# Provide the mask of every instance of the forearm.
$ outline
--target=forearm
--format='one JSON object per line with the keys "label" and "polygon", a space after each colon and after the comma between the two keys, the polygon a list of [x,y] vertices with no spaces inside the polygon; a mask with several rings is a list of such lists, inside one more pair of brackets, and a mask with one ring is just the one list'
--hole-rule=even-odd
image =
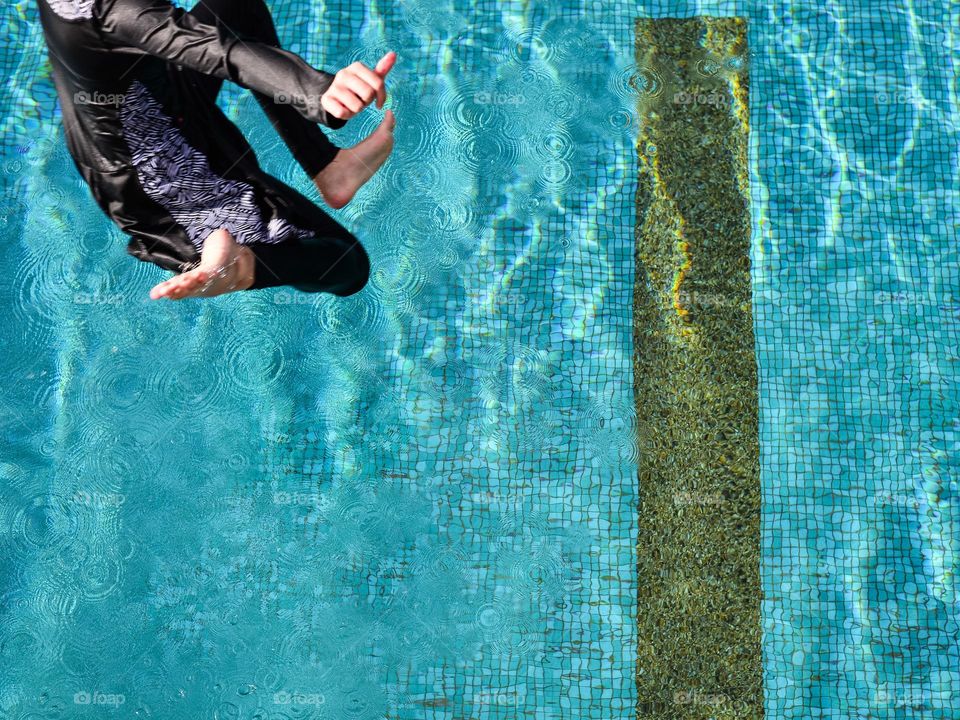
{"label": "forearm", "polygon": [[166,0],[102,0],[94,6],[98,31],[106,42],[121,46],[138,48],[144,52],[172,63],[193,69],[201,73],[227,79],[278,101],[287,102],[309,121],[340,128],[345,122],[329,115],[319,101],[334,80],[332,75],[313,68],[298,56],[283,49],[259,42],[238,39],[217,25],[202,22]]}
{"label": "forearm", "polygon": [[333,75],[313,68],[297,55],[283,49],[256,42],[238,41],[233,44],[227,55],[231,78],[240,85],[254,90],[279,105],[288,105],[294,108],[305,118],[314,123],[321,123],[336,130],[342,127],[346,122],[328,114],[321,105],[321,98],[333,82]]}
{"label": "forearm", "polygon": [[339,148],[331,142],[317,124],[308,120],[292,107],[274,103],[273,99],[255,92],[255,96],[274,128],[287,146],[295,159],[309,177],[313,179],[331,162]]}

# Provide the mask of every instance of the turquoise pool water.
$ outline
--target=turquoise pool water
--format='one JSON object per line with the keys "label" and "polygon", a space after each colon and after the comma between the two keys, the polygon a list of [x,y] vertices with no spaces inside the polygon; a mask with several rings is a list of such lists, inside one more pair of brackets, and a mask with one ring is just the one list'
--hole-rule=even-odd
{"label": "turquoise pool water", "polygon": [[[327,68],[398,49],[392,104],[400,120],[396,158],[339,217],[365,240],[377,266],[370,288],[354,299],[297,298],[281,291],[180,305],[152,305],[145,295],[160,272],[125,257],[122,238],[97,211],[64,152],[32,3],[5,4],[0,44],[3,172],[0,293],[8,310],[3,337],[0,425],[4,440],[0,493],[0,718],[121,716],[143,718],[630,718],[635,698],[635,491],[630,330],[635,180],[633,17],[744,14],[750,18],[754,306],[761,410],[765,706],[770,718],[954,718],[960,684],[958,649],[957,344],[958,5],[929,1],[865,2],[449,3],[411,0],[398,3],[273,3],[286,44]],[[222,102],[253,139],[263,163],[298,188],[310,190],[249,97],[229,90]],[[374,128],[372,113],[335,137],[347,144]]]}
{"label": "turquoise pool water", "polygon": [[[4,66],[13,76],[4,88],[5,191],[2,293],[10,313],[2,355],[4,452],[0,501],[2,589],[0,717],[83,717],[224,718],[627,717],[634,711],[635,483],[630,380],[631,246],[635,177],[631,120],[635,95],[626,83],[633,50],[632,12],[494,3],[452,8],[440,3],[272,3],[287,46],[328,68],[398,50],[390,103],[399,118],[396,157],[339,217],[365,241],[376,264],[369,289],[350,299],[299,297],[283,290],[180,305],[151,304],[146,293],[162,272],[123,256],[124,240],[98,212],[64,150],[32,3],[5,8]],[[264,166],[314,196],[252,98],[237,89],[221,96],[229,112],[250,135]],[[335,137],[350,144],[371,131],[379,118],[371,111]]]}

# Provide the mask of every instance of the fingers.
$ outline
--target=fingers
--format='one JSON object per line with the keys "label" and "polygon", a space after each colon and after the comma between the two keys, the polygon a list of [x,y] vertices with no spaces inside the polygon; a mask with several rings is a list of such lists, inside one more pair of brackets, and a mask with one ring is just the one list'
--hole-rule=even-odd
{"label": "fingers", "polygon": [[194,295],[211,279],[211,274],[207,271],[198,269],[177,276],[159,284],[153,288],[150,294],[151,299],[156,300],[165,298],[173,300],[177,300]]}
{"label": "fingers", "polygon": [[397,53],[393,51],[390,51],[382,57],[375,67],[375,72],[383,78],[393,69],[397,59]]}
{"label": "fingers", "polygon": [[387,92],[385,78],[395,65],[398,55],[392,51],[382,57],[375,69],[371,69],[359,61],[355,62],[339,71],[335,76],[333,83],[321,99],[321,103],[327,112],[338,119],[347,120],[360,112],[376,99],[378,108],[383,108],[387,99]]}
{"label": "fingers", "polygon": [[[367,87],[373,91],[377,99],[377,107],[381,109],[386,101],[386,85],[383,76],[365,66],[361,63],[355,63],[352,67],[358,79],[364,83]],[[373,98],[372,97],[367,100],[368,105]]]}
{"label": "fingers", "polygon": [[345,88],[349,89],[354,95],[362,101],[364,108],[368,105],[383,92],[383,82],[381,78],[371,71],[364,67],[355,70],[345,78],[344,84]]}
{"label": "fingers", "polygon": [[366,105],[361,98],[357,96],[353,90],[346,86],[346,80],[344,80],[343,85],[335,91],[334,98],[344,106],[352,117],[362,111]]}
{"label": "fingers", "polygon": [[334,96],[334,92],[331,87],[321,98],[321,105],[327,113],[336,118],[343,120],[349,120],[352,116],[351,112],[339,101]]}

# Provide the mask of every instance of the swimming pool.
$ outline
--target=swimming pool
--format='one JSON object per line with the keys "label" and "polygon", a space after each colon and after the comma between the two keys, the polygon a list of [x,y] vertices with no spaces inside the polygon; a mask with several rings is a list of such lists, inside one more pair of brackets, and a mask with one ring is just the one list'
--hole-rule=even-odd
{"label": "swimming pool", "polygon": [[[631,336],[637,172],[634,18],[703,15],[749,18],[752,263],[761,447],[764,708],[768,717],[953,717],[960,678],[956,639],[956,279],[956,170],[958,10],[930,2],[895,2],[881,15],[865,3],[764,2],[452,3],[406,0],[398,3],[273,3],[286,46],[325,68],[398,50],[391,105],[399,119],[396,156],[339,217],[370,249],[375,268],[369,289],[351,299],[301,297],[282,290],[178,305],[151,305],[146,294],[161,272],[125,257],[122,237],[93,206],[63,147],[32,1],[3,7],[3,187],[0,291],[6,306],[0,404],[4,442],[0,491],[0,718],[93,716],[111,710],[137,718],[629,718],[637,713],[637,470]],[[221,100],[251,139],[263,165],[305,193],[313,192],[250,98],[231,88]],[[348,144],[376,127],[370,112],[334,137]],[[704,717],[726,711],[706,704],[671,708],[675,717]]]}

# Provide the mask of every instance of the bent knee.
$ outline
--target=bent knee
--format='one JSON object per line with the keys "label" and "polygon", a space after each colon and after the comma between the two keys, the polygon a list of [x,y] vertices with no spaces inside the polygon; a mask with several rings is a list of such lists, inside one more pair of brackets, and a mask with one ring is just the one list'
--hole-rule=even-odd
{"label": "bent knee", "polygon": [[348,276],[350,280],[343,291],[335,293],[343,298],[360,292],[368,284],[371,272],[371,268],[369,256],[359,241],[354,241],[343,261],[349,264]]}

